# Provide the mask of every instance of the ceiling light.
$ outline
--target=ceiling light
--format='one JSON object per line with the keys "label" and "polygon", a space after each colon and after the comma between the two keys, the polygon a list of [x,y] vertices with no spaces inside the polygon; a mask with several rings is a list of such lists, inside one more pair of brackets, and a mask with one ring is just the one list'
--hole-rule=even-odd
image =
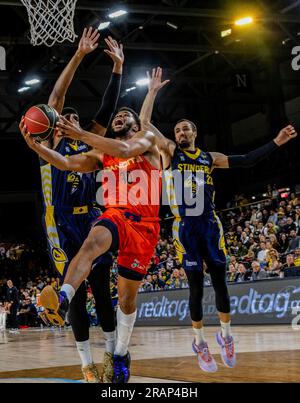
{"label": "ceiling light", "polygon": [[35,78],[30,80],[25,81],[25,84],[28,85],[33,85],[39,83],[40,81],[41,80]]}
{"label": "ceiling light", "polygon": [[179,27],[175,24],[168,21],[167,21],[166,25],[170,27],[175,30],[179,29],[177,28]]}
{"label": "ceiling light", "polygon": [[241,19],[235,21],[235,25],[240,26],[249,24],[253,22],[253,18],[251,17],[245,17]]}
{"label": "ceiling light", "polygon": [[111,18],[117,18],[126,14],[127,14],[127,11],[125,10],[121,10],[123,9],[116,11],[108,15],[110,19]]}
{"label": "ceiling light", "polygon": [[18,89],[18,92],[21,93],[26,91],[31,88],[27,86],[28,87],[22,87]]}
{"label": "ceiling light", "polygon": [[103,22],[99,24],[98,29],[99,30],[103,30],[107,28],[108,28],[111,23],[112,22]]}
{"label": "ceiling light", "polygon": [[228,36],[232,34],[232,30],[231,28],[223,31],[221,31],[221,37],[223,38]]}
{"label": "ceiling light", "polygon": [[136,87],[134,86],[125,90],[127,91],[125,92],[130,92],[136,89]]}
{"label": "ceiling light", "polygon": [[138,79],[140,80],[136,81],[136,84],[139,86],[144,86],[149,84],[150,80],[148,78],[144,78],[142,79]]}

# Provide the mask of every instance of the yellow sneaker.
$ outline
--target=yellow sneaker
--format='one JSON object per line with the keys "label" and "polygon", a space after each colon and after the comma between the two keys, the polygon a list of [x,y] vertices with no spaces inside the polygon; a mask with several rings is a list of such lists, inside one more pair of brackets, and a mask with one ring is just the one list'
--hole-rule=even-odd
{"label": "yellow sneaker", "polygon": [[114,373],[113,370],[113,356],[111,353],[107,352],[104,353],[103,365],[102,382],[105,383],[112,383]]}
{"label": "yellow sneaker", "polygon": [[86,383],[101,383],[101,382],[96,365],[93,363],[89,364],[89,365],[82,367],[82,372]]}
{"label": "yellow sneaker", "polygon": [[47,318],[49,322],[55,326],[64,326],[65,322],[65,318],[69,307],[69,303],[65,292],[60,292],[59,294],[54,290],[52,286],[46,286],[42,291],[40,295],[40,304],[45,308],[44,314]]}

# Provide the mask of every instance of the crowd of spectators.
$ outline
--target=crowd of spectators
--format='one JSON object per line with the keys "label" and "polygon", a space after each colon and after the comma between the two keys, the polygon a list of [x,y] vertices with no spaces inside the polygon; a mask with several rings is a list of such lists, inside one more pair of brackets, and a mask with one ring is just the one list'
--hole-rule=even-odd
{"label": "crowd of spectators", "polygon": [[[228,283],[251,281],[273,278],[281,278],[300,275],[300,197],[294,193],[281,193],[274,188],[270,187],[265,195],[265,199],[254,204],[243,195],[235,197],[226,210],[218,212],[223,224],[227,252],[227,279]],[[18,291],[18,323],[22,326],[41,326],[38,314],[41,309],[39,305],[39,294],[45,285],[51,285],[59,291],[59,280],[56,276],[47,256],[45,244],[30,242],[0,242],[0,308],[4,310],[4,303],[7,299],[7,280],[12,279]],[[140,287],[140,292],[188,288],[187,276],[181,264],[176,255],[172,237],[167,225],[162,224],[161,234],[147,274]],[[93,296],[89,289],[87,304],[91,325],[98,325]],[[117,267],[114,263],[111,273],[111,292],[114,304],[117,305]],[[209,268],[204,264],[204,285],[210,285]]]}
{"label": "crowd of spectators", "polygon": [[247,204],[245,198],[240,198],[240,203],[237,207],[228,209],[220,214],[223,223],[228,255],[228,265],[227,278],[229,282],[234,282],[273,278],[281,278],[300,275],[300,197],[294,193],[273,191],[266,195],[268,198],[255,204]]}

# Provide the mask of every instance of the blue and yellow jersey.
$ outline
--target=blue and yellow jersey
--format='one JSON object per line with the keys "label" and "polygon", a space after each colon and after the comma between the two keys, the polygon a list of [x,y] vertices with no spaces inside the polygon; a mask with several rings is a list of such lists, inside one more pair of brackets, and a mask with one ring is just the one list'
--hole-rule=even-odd
{"label": "blue and yellow jersey", "polygon": [[[208,215],[214,212],[215,207],[214,200],[215,190],[212,177],[211,177],[213,161],[211,155],[197,148],[194,153],[189,152],[176,147],[171,163],[170,167],[165,173],[166,188],[171,209],[175,217],[185,217],[187,209],[190,209],[194,207],[187,205],[184,195],[190,192],[195,199],[197,192],[203,192],[203,201],[204,205],[202,215]],[[201,172],[201,183],[199,183],[199,175],[196,174]],[[178,182],[178,175],[182,178]]]}
{"label": "blue and yellow jersey", "polygon": [[[88,205],[94,205],[96,193],[95,184],[95,173],[82,173],[66,171],[61,171],[50,164],[40,159],[40,164],[42,183],[43,198],[45,207],[50,206],[54,206],[58,211],[60,207],[78,207]],[[66,157],[85,153],[89,151],[89,147],[84,143],[65,138],[62,138],[55,150],[60,154]]]}

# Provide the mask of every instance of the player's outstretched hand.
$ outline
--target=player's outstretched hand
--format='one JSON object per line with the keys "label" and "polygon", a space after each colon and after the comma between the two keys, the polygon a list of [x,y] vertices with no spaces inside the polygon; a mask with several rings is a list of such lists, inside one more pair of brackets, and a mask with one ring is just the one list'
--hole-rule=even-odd
{"label": "player's outstretched hand", "polygon": [[98,42],[97,42],[100,36],[100,35],[97,29],[94,29],[91,27],[88,28],[90,29],[84,28],[84,30],[78,46],[78,51],[83,55],[90,53],[98,47]]}
{"label": "player's outstretched hand", "polygon": [[61,116],[60,115],[60,119],[58,123],[57,122],[57,127],[60,131],[62,135],[62,136],[70,138],[74,140],[80,140],[82,137],[83,131],[81,127],[79,125],[77,120],[75,120],[72,116],[68,121],[65,117]]}
{"label": "player's outstretched hand", "polygon": [[297,133],[295,129],[292,125],[288,125],[288,126],[282,129],[274,140],[277,145],[280,146],[297,137]]}
{"label": "player's outstretched hand", "polygon": [[109,49],[105,49],[104,52],[109,55],[115,64],[123,65],[124,61],[123,45],[121,44],[120,44],[110,36],[107,38],[105,38],[105,41]]}
{"label": "player's outstretched hand", "polygon": [[19,125],[19,127],[20,131],[24,138],[27,144],[30,148],[34,149],[38,142],[32,137],[25,124],[25,120],[23,115]]}
{"label": "player's outstretched hand", "polygon": [[162,81],[162,67],[152,68],[152,75],[151,77],[149,71],[147,71],[147,76],[149,80],[149,82],[148,87],[149,91],[157,92],[167,84],[171,81],[170,80],[166,80]]}

